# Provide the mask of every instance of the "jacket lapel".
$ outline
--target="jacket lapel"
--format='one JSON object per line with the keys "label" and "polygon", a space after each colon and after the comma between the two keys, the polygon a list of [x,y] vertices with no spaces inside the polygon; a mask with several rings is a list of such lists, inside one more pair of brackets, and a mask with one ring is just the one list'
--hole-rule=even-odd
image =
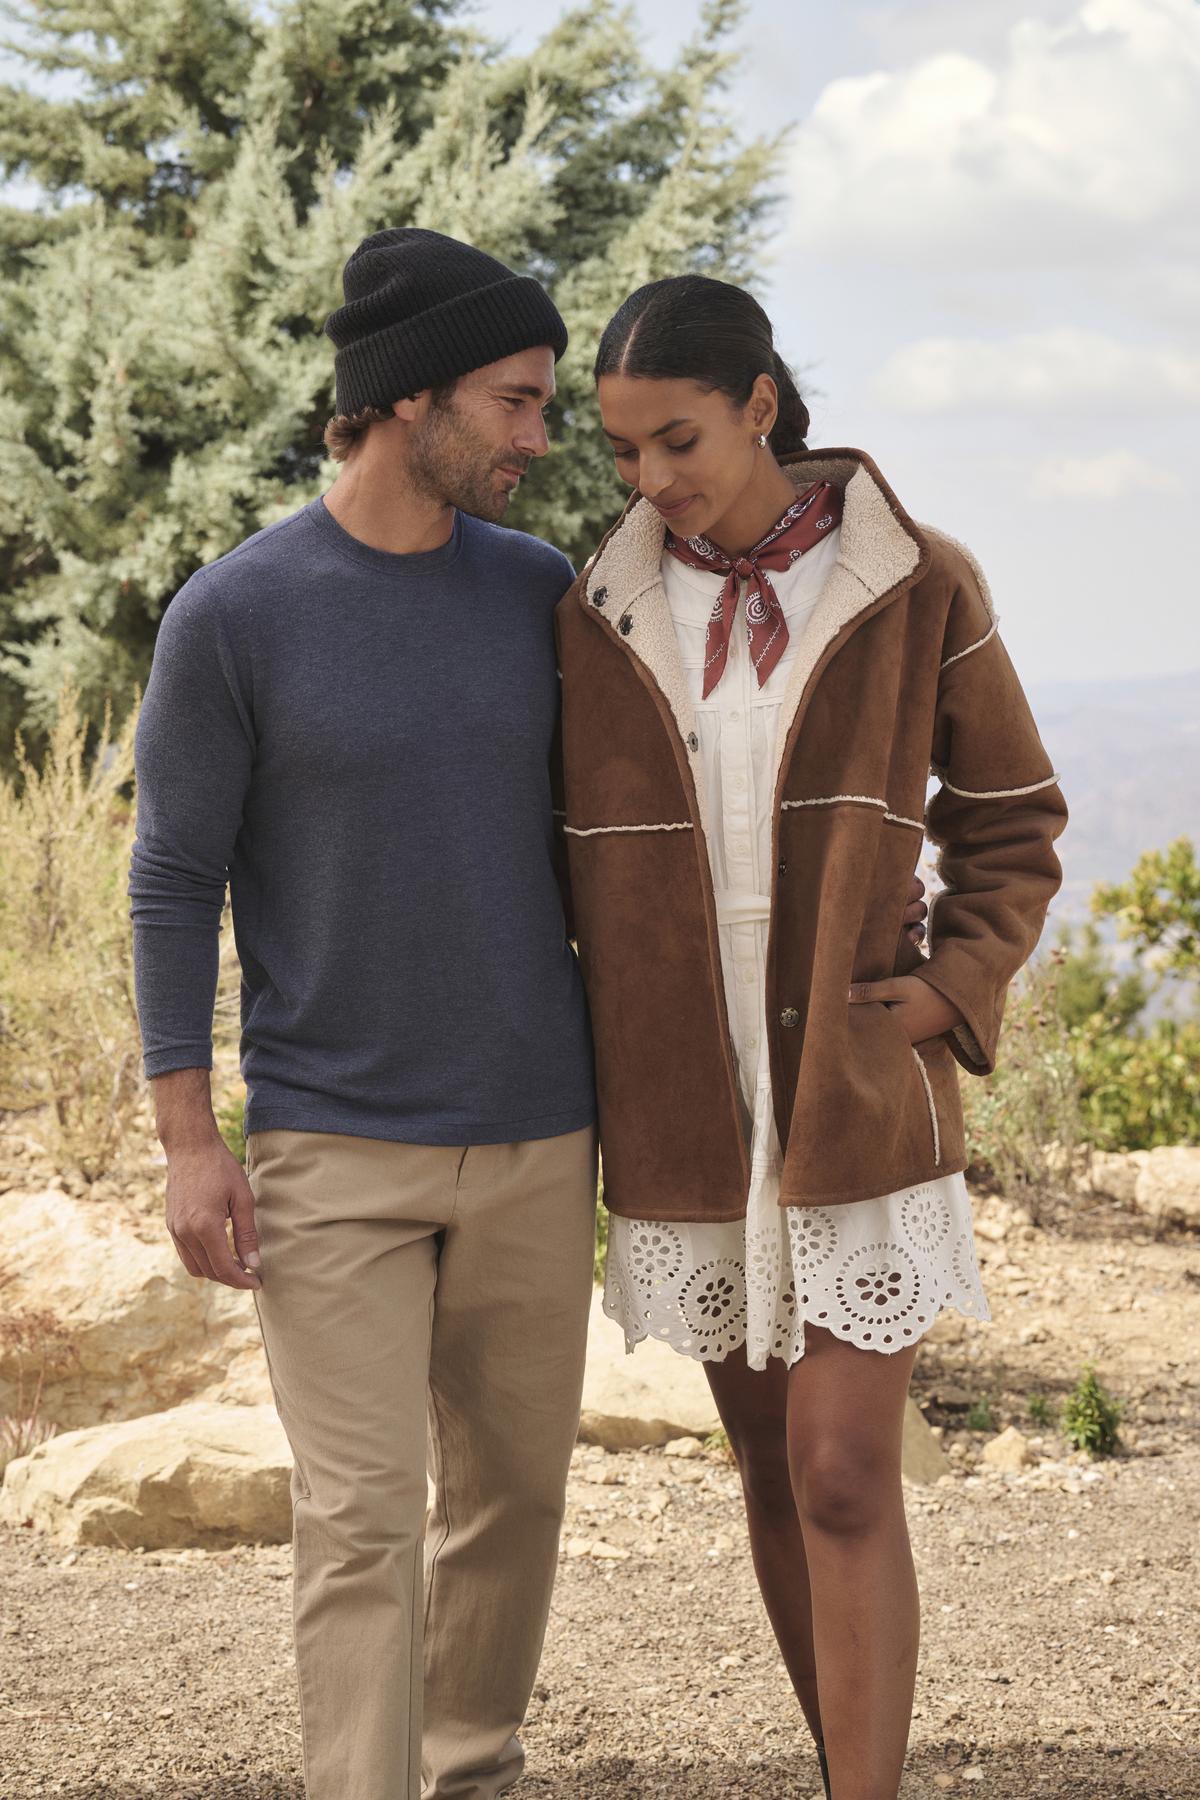
{"label": "jacket lapel", "polygon": [[[852,449],[806,453],[787,465],[786,472],[799,489],[816,480],[830,480],[843,489],[844,505],[838,558],[823,587],[790,670],[781,706],[775,757],[776,796],[786,754],[812,677],[827,649],[865,613],[896,596],[928,567],[930,548],[918,527],[905,514],[868,457]],[[686,753],[696,730],[696,720],[660,570],[665,527],[651,502],[636,494],[601,546],[578,586],[579,604],[606,628],[642,669],[664,701]],[[701,828],[707,834],[701,783],[694,783]]]}

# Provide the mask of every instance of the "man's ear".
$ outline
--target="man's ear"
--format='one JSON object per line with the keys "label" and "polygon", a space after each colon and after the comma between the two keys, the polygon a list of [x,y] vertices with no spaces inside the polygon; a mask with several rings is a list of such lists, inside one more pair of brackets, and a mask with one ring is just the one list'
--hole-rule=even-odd
{"label": "man's ear", "polygon": [[410,423],[415,422],[427,411],[431,390],[426,389],[416,395],[404,397],[394,402],[392,408],[394,416]]}

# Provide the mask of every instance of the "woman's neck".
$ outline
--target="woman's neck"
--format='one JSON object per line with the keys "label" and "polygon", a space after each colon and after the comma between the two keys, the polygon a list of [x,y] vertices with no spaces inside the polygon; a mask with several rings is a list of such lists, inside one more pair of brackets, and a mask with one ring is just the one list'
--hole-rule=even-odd
{"label": "woman's neck", "polygon": [[760,474],[754,476],[724,515],[704,534],[730,558],[741,555],[761,540],[797,497],[797,488],[772,456],[763,453],[764,465]]}

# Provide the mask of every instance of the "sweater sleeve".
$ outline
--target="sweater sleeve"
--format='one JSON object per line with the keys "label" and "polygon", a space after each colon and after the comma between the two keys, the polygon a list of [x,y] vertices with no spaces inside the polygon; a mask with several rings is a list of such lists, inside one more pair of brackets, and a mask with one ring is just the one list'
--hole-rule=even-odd
{"label": "sweater sleeve", "polygon": [[1061,883],[1061,867],[1053,846],[1066,822],[1066,805],[1023,692],[971,564],[957,551],[959,584],[949,613],[942,654],[932,764],[939,785],[927,808],[926,831],[938,851],[938,874],[944,886],[931,905],[928,958],[919,973],[958,1008],[966,1023],[947,1035],[951,1050],[968,1073],[990,1074],[993,1070],[1009,984],[1037,946],[1049,903]]}
{"label": "sweater sleeve", "polygon": [[212,1066],[212,1024],[218,972],[218,944],[229,866],[240,825],[255,752],[247,682],[239,672],[214,591],[201,570],[180,592],[164,612],[136,734],[137,822],[128,888],[133,926],[135,985],[146,1075],[150,1078],[181,1068]]}

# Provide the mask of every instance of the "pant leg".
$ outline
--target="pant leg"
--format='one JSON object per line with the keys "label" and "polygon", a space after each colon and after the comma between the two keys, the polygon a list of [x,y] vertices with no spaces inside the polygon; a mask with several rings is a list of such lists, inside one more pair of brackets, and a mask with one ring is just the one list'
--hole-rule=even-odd
{"label": "pant leg", "polygon": [[592,1128],[558,1137],[468,1150],[460,1178],[458,1205],[442,1247],[431,1351],[430,1392],[431,1466],[436,1492],[426,1549],[424,1800],[491,1800],[514,1785],[524,1766],[518,1735],[536,1676],[556,1570],[567,1474],[578,1425],[593,1269],[596,1143]]}
{"label": "pant leg", "polygon": [[418,1800],[422,1703],[422,1556],[426,1502],[426,1394],[439,1233],[452,1217],[461,1149],[401,1145],[343,1135],[276,1130],[251,1135],[247,1153],[263,1262],[263,1285],[256,1298],[276,1404],[294,1454],[294,1625],[308,1800]]}

